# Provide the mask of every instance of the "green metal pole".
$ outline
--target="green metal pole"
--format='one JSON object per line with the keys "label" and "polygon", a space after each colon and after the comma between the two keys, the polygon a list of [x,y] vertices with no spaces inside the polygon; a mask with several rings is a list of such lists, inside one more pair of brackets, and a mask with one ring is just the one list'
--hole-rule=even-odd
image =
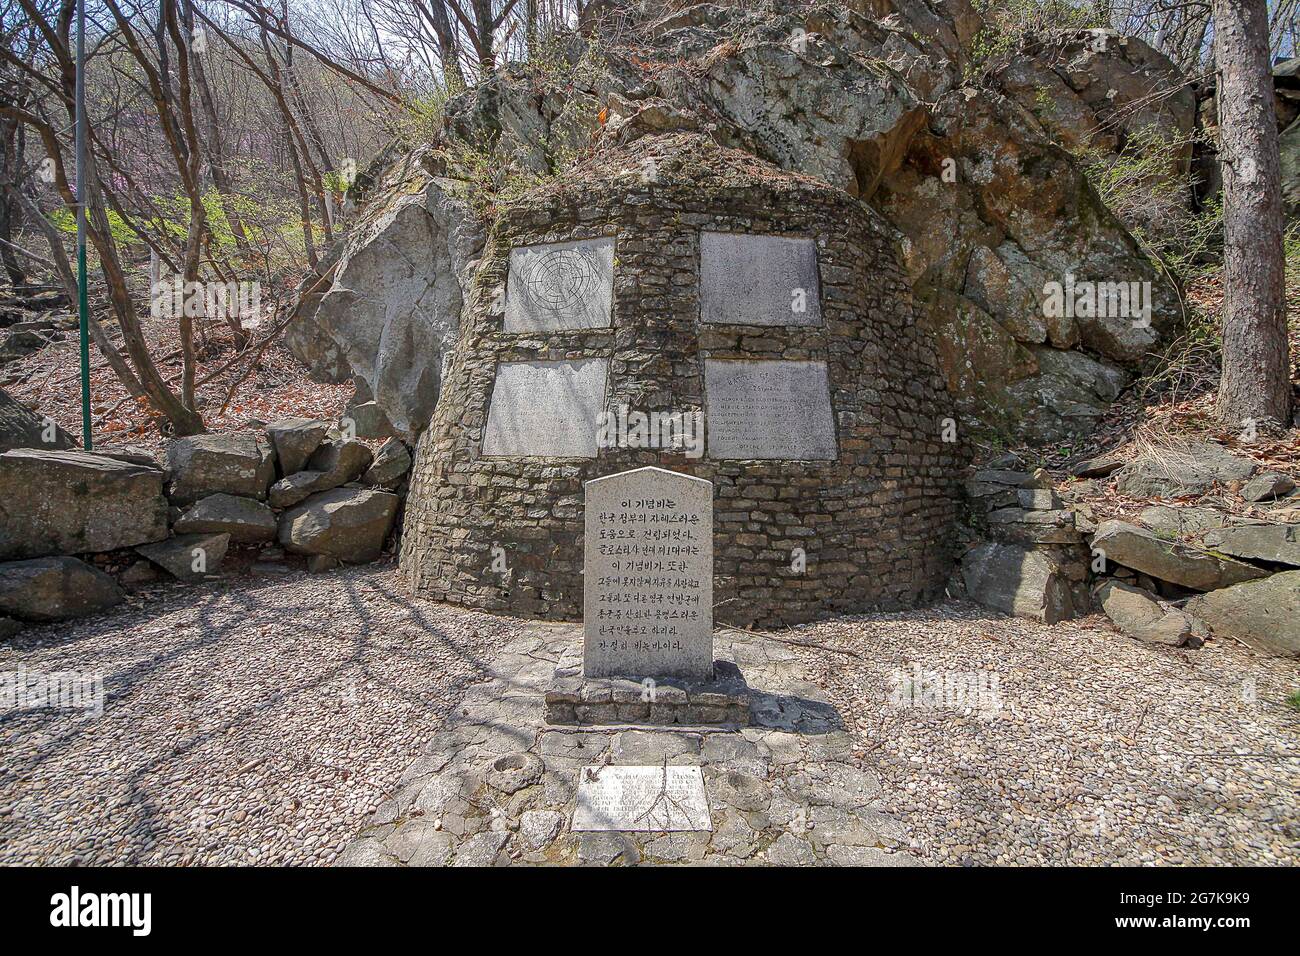
{"label": "green metal pole", "polygon": [[80,361],[82,396],[83,444],[86,450],[92,450],[89,339],[86,245],[86,164],[85,105],[85,17],[84,0],[77,0],[77,33],[75,121],[77,228],[78,299],[80,339]]}

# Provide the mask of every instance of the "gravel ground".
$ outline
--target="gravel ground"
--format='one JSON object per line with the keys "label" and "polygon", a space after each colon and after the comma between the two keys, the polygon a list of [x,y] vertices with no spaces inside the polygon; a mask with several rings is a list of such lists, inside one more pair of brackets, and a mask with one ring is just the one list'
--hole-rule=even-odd
{"label": "gravel ground", "polygon": [[153,599],[75,625],[38,627],[0,646],[0,670],[102,673],[106,700],[99,719],[69,710],[0,711],[0,863],[171,864],[323,863],[332,860],[417,754],[453,703],[522,623],[408,600],[391,566],[371,566],[318,576],[300,572],[271,580],[247,577],[195,587],[169,587]]}
{"label": "gravel ground", "polygon": [[[527,623],[408,599],[391,566],[373,566],[325,575],[251,578],[163,591],[160,597],[72,626],[34,629],[0,646],[0,670],[101,672],[107,697],[102,718],[49,709],[0,712],[0,863],[326,863],[333,859],[415,759],[462,693]],[[830,621],[775,634],[797,651],[807,678],[824,687],[884,780],[881,809],[896,815],[916,856],[933,863],[1300,863],[1300,715],[1282,702],[1300,687],[1296,662],[1259,657],[1235,644],[1213,642],[1196,652],[1148,646],[1119,636],[1097,618],[1046,627],[951,601],[934,609]],[[982,700],[944,701],[903,707],[890,696],[916,670],[984,678]]]}
{"label": "gravel ground", "polygon": [[[1261,657],[1233,642],[1212,642],[1195,652],[1151,646],[1120,636],[1098,617],[1050,626],[998,616],[970,604],[951,602],[927,610],[834,621],[795,629],[780,636],[801,646],[812,680],[822,685],[865,741],[885,782],[882,809],[894,813],[910,830],[910,848],[923,859],[936,864],[1295,864],[1300,862],[1300,715],[1283,702],[1300,688],[1297,662]],[[985,672],[985,698],[972,707],[901,706],[890,701],[891,689],[916,680],[916,669],[943,674]]]}

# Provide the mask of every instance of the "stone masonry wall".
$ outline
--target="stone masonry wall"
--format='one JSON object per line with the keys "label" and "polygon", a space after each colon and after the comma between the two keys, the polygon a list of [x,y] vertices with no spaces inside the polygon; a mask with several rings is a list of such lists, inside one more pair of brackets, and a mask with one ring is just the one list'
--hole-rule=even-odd
{"label": "stone masonry wall", "polygon": [[[579,619],[582,605],[583,481],[648,464],[705,478],[715,483],[715,617],[721,622],[768,625],[808,620],[827,613],[911,605],[935,597],[951,571],[951,530],[958,503],[959,445],[941,442],[942,420],[952,414],[931,343],[917,325],[889,230],[871,210],[839,192],[681,133],[640,141],[619,168],[585,168],[503,211],[491,233],[434,419],[419,444],[402,545],[402,566],[420,595],[475,607],[553,619]],[[689,412],[703,407],[704,358],[823,360],[827,361],[840,455],[836,461],[718,461],[653,449],[601,448],[596,459],[482,458],[480,452],[497,364],[508,361],[602,357],[610,358],[606,407]],[[812,237],[817,245],[824,327],[702,326],[699,319],[699,234],[704,230]],[[503,295],[512,246],[601,236],[616,236],[612,328],[508,335],[503,330]],[[806,570],[793,569],[796,547],[806,552]],[[508,571],[494,571],[494,557],[503,558]]]}

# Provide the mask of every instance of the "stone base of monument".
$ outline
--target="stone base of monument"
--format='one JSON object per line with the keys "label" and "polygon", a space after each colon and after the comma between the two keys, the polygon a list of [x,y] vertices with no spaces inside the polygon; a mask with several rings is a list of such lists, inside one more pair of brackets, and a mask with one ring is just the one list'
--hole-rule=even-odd
{"label": "stone base of monument", "polygon": [[580,649],[576,653],[561,658],[544,696],[544,716],[549,723],[567,725],[629,725],[747,726],[750,722],[750,699],[749,688],[739,668],[731,661],[715,660],[713,680],[695,681],[672,678],[646,680],[630,678],[589,678],[583,676]]}

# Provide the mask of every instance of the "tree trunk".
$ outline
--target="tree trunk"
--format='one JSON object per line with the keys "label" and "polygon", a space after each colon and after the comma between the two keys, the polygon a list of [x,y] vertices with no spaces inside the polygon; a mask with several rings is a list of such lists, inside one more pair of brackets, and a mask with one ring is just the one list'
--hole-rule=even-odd
{"label": "tree trunk", "polygon": [[1219,68],[1217,98],[1223,167],[1225,240],[1222,373],[1216,414],[1225,425],[1240,430],[1271,420],[1290,425],[1291,391],[1286,318],[1279,153],[1269,54],[1268,17],[1265,0],[1215,0],[1215,56]]}
{"label": "tree trunk", "polygon": [[24,149],[22,141],[24,127],[16,120],[5,118],[0,120],[0,239],[5,244],[0,244],[0,260],[12,286],[19,290],[28,282],[26,269],[9,244],[15,242],[15,237],[21,225],[22,211],[11,192],[15,193],[22,188],[21,171]]}
{"label": "tree trunk", "polygon": [[444,0],[430,0],[428,7],[430,22],[437,38],[443,71],[444,85],[449,93],[458,93],[466,88],[466,81],[460,65],[460,47],[455,30],[448,15]]}

